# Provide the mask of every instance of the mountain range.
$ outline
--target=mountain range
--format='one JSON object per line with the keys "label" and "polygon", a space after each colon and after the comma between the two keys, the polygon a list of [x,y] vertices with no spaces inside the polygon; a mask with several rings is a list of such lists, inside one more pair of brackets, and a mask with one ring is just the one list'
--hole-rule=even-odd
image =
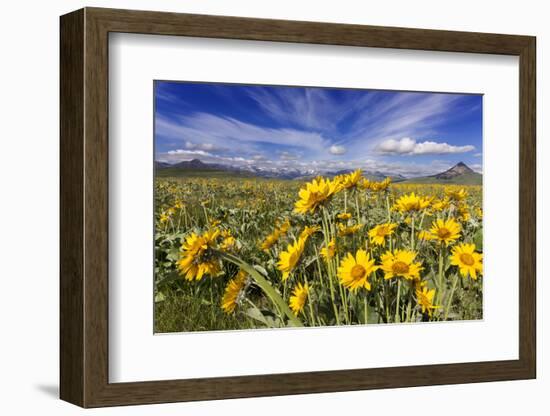
{"label": "mountain range", "polygon": [[482,185],[482,174],[476,172],[464,163],[460,162],[449,169],[440,173],[433,175],[408,179],[404,182],[413,183],[421,183],[430,184],[445,183],[450,184],[473,185]]}
{"label": "mountain range", "polygon": [[[301,180],[308,180],[318,175],[330,177],[351,172],[354,169],[348,169],[329,172],[311,169],[307,170],[301,170],[293,168],[266,168],[253,165],[244,167],[202,162],[199,158],[172,164],[156,161],[155,168],[157,175],[164,177],[199,175],[232,176],[258,177]],[[482,175],[474,171],[462,161],[447,170],[435,175],[413,178],[407,178],[397,173],[374,171],[363,171],[363,175],[370,180],[382,180],[389,176],[394,182],[423,183],[476,184],[482,184]]]}
{"label": "mountain range", "polygon": [[[307,180],[320,175],[327,177],[350,173],[354,169],[347,169],[329,172],[311,169],[307,170],[302,170],[294,168],[271,168],[259,167],[254,165],[246,166],[234,166],[212,163],[205,163],[198,159],[193,159],[172,164],[156,161],[155,168],[159,176],[187,176],[192,173],[195,176],[200,173],[205,175],[210,174],[216,174],[216,176],[223,172],[234,175],[251,176],[270,178],[301,180]],[[402,181],[407,178],[399,174],[389,174],[378,171],[364,171],[363,175],[369,179],[374,180],[381,180],[389,176],[395,181]]]}

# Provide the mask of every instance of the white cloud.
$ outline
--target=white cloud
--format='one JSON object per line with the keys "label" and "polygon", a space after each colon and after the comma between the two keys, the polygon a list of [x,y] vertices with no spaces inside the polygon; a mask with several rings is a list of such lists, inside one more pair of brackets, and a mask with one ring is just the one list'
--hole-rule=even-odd
{"label": "white cloud", "polygon": [[295,160],[299,159],[299,156],[286,151],[282,151],[284,152],[280,152],[280,159],[289,161],[290,160]]}
{"label": "white cloud", "polygon": [[194,150],[197,149],[201,150],[210,151],[216,150],[219,148],[218,147],[211,143],[195,143],[190,141],[186,141],[185,146],[188,149]]}
{"label": "white cloud", "polygon": [[471,145],[461,146],[454,146],[447,143],[440,143],[431,141],[417,142],[416,140],[406,137],[399,140],[391,139],[386,140],[380,143],[376,147],[376,151],[381,154],[408,155],[446,154],[464,153],[475,150],[475,147]]}
{"label": "white cloud", "polygon": [[171,150],[167,152],[167,154],[172,155],[176,155],[195,156],[211,156],[213,155],[209,153],[202,150],[191,150],[178,149],[174,150]]}
{"label": "white cloud", "polygon": [[336,145],[332,145],[329,149],[329,153],[333,154],[334,155],[342,155],[346,153],[346,148],[343,146]]}
{"label": "white cloud", "polygon": [[481,157],[482,155],[482,153],[478,153],[474,154],[474,157]]}
{"label": "white cloud", "polygon": [[481,164],[473,164],[469,165],[473,170],[479,173],[481,173],[483,172],[483,168]]}

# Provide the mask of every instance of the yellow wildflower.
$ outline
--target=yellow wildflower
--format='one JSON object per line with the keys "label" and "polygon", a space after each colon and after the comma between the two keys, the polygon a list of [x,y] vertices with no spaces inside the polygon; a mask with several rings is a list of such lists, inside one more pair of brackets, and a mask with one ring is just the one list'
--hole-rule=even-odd
{"label": "yellow wildflower", "polygon": [[388,251],[380,257],[382,262],[381,268],[385,273],[384,278],[389,279],[401,276],[408,280],[413,280],[420,279],[420,272],[423,268],[420,262],[414,262],[417,253],[407,250],[401,250],[397,249],[392,252]]}
{"label": "yellow wildflower", "polygon": [[289,299],[289,305],[294,314],[297,315],[303,310],[309,294],[309,287],[307,283],[304,284],[298,283],[294,288],[291,295]]}
{"label": "yellow wildflower", "polygon": [[342,260],[338,269],[338,276],[343,286],[354,292],[355,292],[362,287],[368,290],[371,290],[371,285],[368,280],[370,275],[379,268],[374,265],[375,260],[370,258],[370,255],[365,250],[359,249],[356,253],[355,257],[350,253]]}
{"label": "yellow wildflower", "polygon": [[301,233],[300,232],[299,238],[302,239],[306,240],[312,235],[315,233],[320,231],[320,227],[315,225],[316,226],[305,226]]}
{"label": "yellow wildflower", "polygon": [[453,200],[457,202],[463,201],[467,196],[468,194],[465,190],[464,188],[457,189],[455,188],[446,188],[445,191],[446,196]]}
{"label": "yellow wildflower", "polygon": [[398,224],[390,223],[384,223],[376,226],[368,232],[371,244],[384,245],[386,237],[392,235],[394,231]]}
{"label": "yellow wildflower", "polygon": [[355,171],[348,174],[342,176],[341,185],[344,189],[352,189],[357,187],[359,183],[362,178],[362,170],[360,169],[355,170]]}
{"label": "yellow wildflower", "polygon": [[351,219],[352,216],[351,213],[341,213],[337,215],[337,218],[341,220],[347,220]]}
{"label": "yellow wildflower", "polygon": [[482,254],[475,251],[475,244],[470,244],[464,243],[453,247],[451,257],[450,255],[451,265],[458,266],[460,273],[463,277],[471,277],[473,280],[477,280],[477,275],[482,273],[483,266],[482,263]]}
{"label": "yellow wildflower", "polygon": [[282,272],[282,280],[286,282],[286,280],[297,265],[302,255],[305,248],[305,239],[299,239],[293,244],[289,244],[286,251],[281,252],[279,255],[279,261],[277,264],[278,269]]}
{"label": "yellow wildflower", "polygon": [[455,221],[455,220],[451,218],[445,221],[441,219],[436,220],[432,224],[432,228],[430,229],[433,239],[437,240],[448,245],[455,242],[460,236],[461,228],[460,224]]}
{"label": "yellow wildflower", "polygon": [[194,233],[187,237],[182,246],[182,253],[180,259],[177,263],[179,271],[187,280],[201,280],[204,275],[209,274],[212,278],[219,273],[221,269],[220,262],[218,258],[212,254],[211,249],[216,249],[216,241],[220,233],[219,229],[211,229],[202,235],[198,235]]}
{"label": "yellow wildflower", "polygon": [[336,243],[335,239],[333,239],[329,242],[327,247],[323,247],[320,252],[321,255],[327,262],[335,256],[336,250]]}
{"label": "yellow wildflower", "polygon": [[402,196],[396,201],[395,208],[399,211],[403,213],[421,211],[429,206],[431,200],[425,197],[419,196],[412,192],[411,194]]}
{"label": "yellow wildflower", "polygon": [[234,279],[230,280],[225,289],[223,297],[222,296],[221,306],[224,312],[228,314],[233,313],[240,300],[241,294],[243,290],[246,285],[247,278],[247,274],[242,270],[240,270]]}
{"label": "yellow wildflower", "polygon": [[302,214],[315,212],[316,209],[331,199],[334,194],[341,190],[340,182],[335,180],[333,181],[323,178],[317,178],[306,184],[306,187],[301,189],[299,192],[300,199],[295,203],[295,211]]}
{"label": "yellow wildflower", "polygon": [[338,235],[341,236],[345,236],[352,235],[359,231],[364,225],[365,224],[358,224],[351,226],[346,226],[343,224],[339,223],[338,226],[339,230]]}
{"label": "yellow wildflower", "polygon": [[434,310],[440,308],[440,306],[434,306],[433,301],[435,294],[435,289],[428,290],[428,287],[416,288],[416,295],[418,304],[421,306],[422,313],[427,313],[431,318]]}

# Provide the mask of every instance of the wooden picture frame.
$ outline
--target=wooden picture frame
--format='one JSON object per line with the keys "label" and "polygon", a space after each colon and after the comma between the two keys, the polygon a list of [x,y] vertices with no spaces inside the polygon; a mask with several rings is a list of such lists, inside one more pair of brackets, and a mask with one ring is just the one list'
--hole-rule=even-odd
{"label": "wooden picture frame", "polygon": [[[534,37],[524,36],[412,29],[245,18],[92,8],[85,8],[63,16],[60,21],[61,39],[61,152],[60,333],[60,395],[62,399],[83,407],[92,407],[345,391],[369,389],[526,379],[536,378],[536,151],[535,146],[536,112],[536,41]],[[110,383],[108,377],[108,171],[108,36],[110,32],[321,44],[508,55],[518,56],[520,69],[519,114],[520,205],[519,300],[519,359],[515,360],[298,373],[123,383]]]}

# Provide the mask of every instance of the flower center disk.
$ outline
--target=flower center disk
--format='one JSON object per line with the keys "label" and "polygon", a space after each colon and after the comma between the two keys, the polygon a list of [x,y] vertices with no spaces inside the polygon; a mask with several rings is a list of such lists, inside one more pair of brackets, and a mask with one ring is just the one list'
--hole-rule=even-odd
{"label": "flower center disk", "polygon": [[474,259],[472,255],[468,253],[464,253],[460,255],[460,259],[462,262],[463,263],[469,266],[471,266],[475,263]]}
{"label": "flower center disk", "polygon": [[387,233],[387,227],[380,227],[377,231],[377,236],[384,237]]}
{"label": "flower center disk", "polygon": [[438,236],[441,238],[447,238],[451,236],[451,232],[446,228],[442,228],[438,230]]}
{"label": "flower center disk", "polygon": [[364,277],[366,273],[366,269],[361,265],[357,264],[351,269],[351,275],[353,279],[360,279]]}
{"label": "flower center disk", "polygon": [[405,263],[401,261],[396,261],[392,266],[392,271],[397,274],[401,274],[408,273],[409,271],[409,266]]}

